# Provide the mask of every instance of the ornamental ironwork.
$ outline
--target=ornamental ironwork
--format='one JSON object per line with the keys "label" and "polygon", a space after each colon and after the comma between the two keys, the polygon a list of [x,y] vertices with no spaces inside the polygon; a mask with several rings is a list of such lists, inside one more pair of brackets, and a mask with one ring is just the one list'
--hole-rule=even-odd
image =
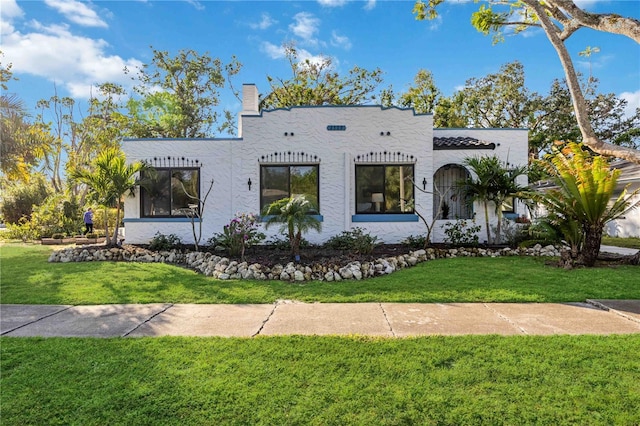
{"label": "ornamental ironwork", "polygon": [[303,164],[305,163],[316,164],[320,162],[320,158],[316,155],[311,154],[303,152],[287,151],[283,151],[281,152],[276,152],[269,154],[262,155],[258,160],[260,164],[269,163],[284,163],[289,164],[294,163]]}
{"label": "ornamental ironwork", "polygon": [[155,157],[143,160],[142,162],[149,166],[158,168],[169,167],[190,167],[188,168],[202,167],[203,163],[197,159],[191,159],[186,157],[180,156],[165,156],[163,157]]}
{"label": "ornamental ironwork", "polygon": [[387,164],[392,163],[404,164],[417,162],[417,157],[411,154],[403,153],[399,151],[386,151],[374,152],[372,151],[367,153],[358,155],[354,157],[354,163],[383,163]]}

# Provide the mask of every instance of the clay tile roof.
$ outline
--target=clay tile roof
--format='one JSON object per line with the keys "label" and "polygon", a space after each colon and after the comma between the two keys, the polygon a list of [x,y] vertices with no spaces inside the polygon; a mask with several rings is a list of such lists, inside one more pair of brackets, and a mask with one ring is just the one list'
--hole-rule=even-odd
{"label": "clay tile roof", "polygon": [[433,150],[446,150],[469,149],[495,149],[495,143],[484,141],[471,137],[433,137]]}

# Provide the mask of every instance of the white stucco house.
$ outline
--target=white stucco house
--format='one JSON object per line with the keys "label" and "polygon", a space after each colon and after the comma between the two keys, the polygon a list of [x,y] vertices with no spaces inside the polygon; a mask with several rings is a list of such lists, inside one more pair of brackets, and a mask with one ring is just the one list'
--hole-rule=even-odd
{"label": "white stucco house", "polygon": [[[483,209],[478,205],[471,208],[454,191],[445,191],[469,173],[462,165],[465,157],[495,155],[509,164],[527,165],[528,130],[524,129],[434,129],[432,114],[416,114],[413,109],[385,108],[378,106],[306,106],[259,111],[259,95],[256,85],[244,84],[237,138],[187,139],[126,139],[122,144],[128,161],[144,160],[156,169],[157,188],[151,190],[140,188],[126,200],[124,221],[127,243],[148,243],[156,233],[178,235],[186,243],[193,240],[190,219],[184,216],[184,209],[194,202],[184,195],[184,187],[203,198],[212,179],[215,183],[203,209],[202,225],[203,241],[222,230],[237,213],[260,213],[265,206],[278,199],[303,193],[318,203],[318,216],[322,223],[322,231],[304,235],[311,243],[319,243],[354,227],[363,228],[386,243],[397,243],[412,235],[424,235],[426,231],[414,208],[429,220],[436,215],[441,218],[434,227],[433,242],[443,241],[443,230],[440,225],[458,218],[475,218],[477,225],[484,225]],[[437,191],[445,194],[446,218],[442,217]],[[513,214],[526,214],[525,207],[516,203]],[[278,234],[277,226],[268,230],[267,235]],[[526,185],[526,177],[521,175],[519,183]],[[486,234],[484,229],[479,233],[481,242]],[[412,182],[425,191],[416,190]]]}
{"label": "white stucco house", "polygon": [[[609,236],[625,238],[630,237],[636,237],[640,238],[640,192],[629,199],[631,205],[637,205],[637,208],[630,210],[622,217],[607,224],[605,231]],[[640,189],[640,165],[625,160],[621,160],[612,163],[611,168],[621,169],[621,172],[614,195],[616,198],[625,188],[629,194]]]}

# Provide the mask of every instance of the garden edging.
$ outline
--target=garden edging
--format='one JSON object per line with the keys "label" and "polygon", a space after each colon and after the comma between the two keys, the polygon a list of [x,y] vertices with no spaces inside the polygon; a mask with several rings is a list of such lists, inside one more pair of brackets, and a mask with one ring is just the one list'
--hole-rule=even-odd
{"label": "garden edging", "polygon": [[185,252],[177,249],[157,252],[135,246],[114,247],[110,248],[97,246],[77,248],[70,247],[55,251],[49,256],[48,262],[123,261],[149,263],[165,263],[182,265],[201,273],[221,280],[242,279],[296,281],[298,282],[316,280],[329,282],[347,280],[359,280],[393,273],[397,270],[404,269],[426,261],[445,258],[464,257],[536,256],[560,256],[560,248],[551,245],[543,247],[538,244],[532,248],[520,249],[503,248],[499,249],[469,248],[452,248],[448,249],[432,248],[410,251],[406,254],[380,258],[370,262],[351,261],[341,264],[327,264],[315,263],[308,265],[291,262],[285,265],[277,264],[270,267],[255,263],[240,262],[208,252]]}

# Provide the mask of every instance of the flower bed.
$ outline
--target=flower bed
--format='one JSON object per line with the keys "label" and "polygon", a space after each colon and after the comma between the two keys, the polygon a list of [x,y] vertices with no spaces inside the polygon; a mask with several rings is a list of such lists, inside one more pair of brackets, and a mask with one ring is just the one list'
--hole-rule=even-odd
{"label": "flower bed", "polygon": [[552,246],[543,247],[539,245],[526,249],[440,248],[430,248],[422,250],[409,251],[405,254],[378,257],[374,259],[365,258],[357,260],[346,258],[342,261],[334,259],[307,263],[279,263],[272,265],[235,260],[212,253],[181,250],[155,251],[132,245],[108,248],[96,246],[78,248],[72,247],[54,251],[49,258],[49,262],[121,261],[171,263],[185,266],[205,275],[223,280],[238,279],[297,281],[317,280],[330,282],[354,279],[359,280],[393,273],[398,270],[414,266],[419,263],[442,258],[459,257],[535,256],[560,256],[559,248]]}

